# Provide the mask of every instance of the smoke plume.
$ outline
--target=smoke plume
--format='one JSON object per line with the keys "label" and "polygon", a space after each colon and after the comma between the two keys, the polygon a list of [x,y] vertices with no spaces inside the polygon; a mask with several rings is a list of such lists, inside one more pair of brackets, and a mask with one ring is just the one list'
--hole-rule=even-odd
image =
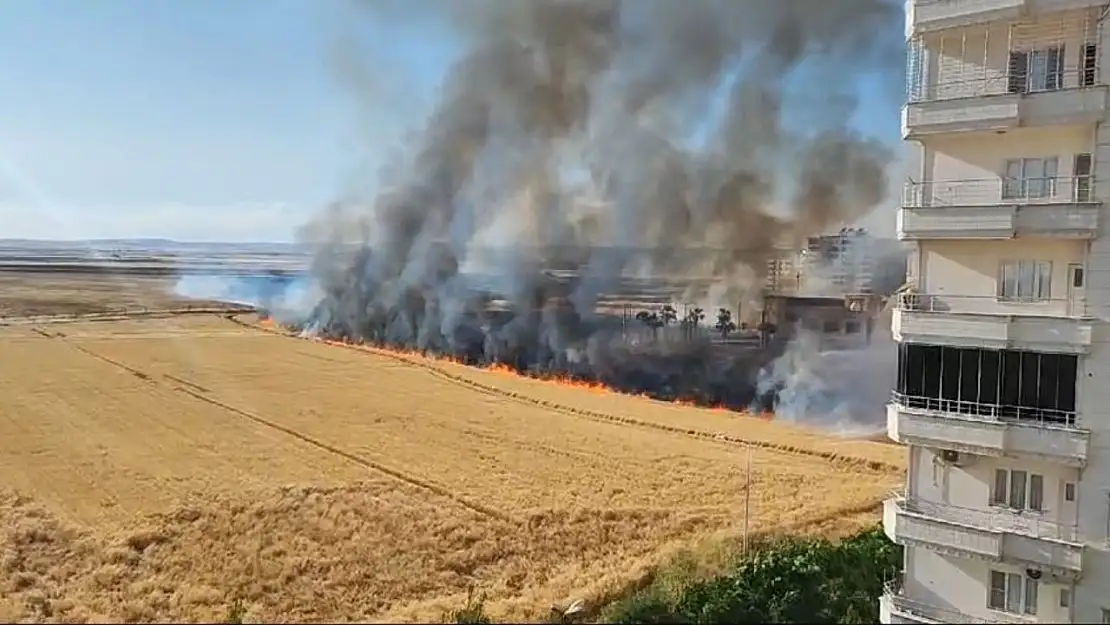
{"label": "smoke plume", "polygon": [[347,196],[302,228],[303,239],[318,246],[311,273],[322,298],[300,322],[307,331],[332,337],[442,353],[476,364],[498,362],[532,373],[552,372],[604,381],[620,389],[744,408],[756,399],[758,372],[778,353],[708,338],[717,332],[694,322],[681,339],[630,340],[627,319],[615,319],[603,310],[631,275],[649,275],[691,301],[752,302],[762,285],[767,262],[780,248],[852,222],[884,199],[891,150],[852,129],[859,78],[876,75],[901,80],[901,6],[885,0],[465,0],[450,2],[405,2],[363,2],[366,19],[400,21],[437,11],[456,29],[465,51],[449,71],[430,116],[380,174],[375,197]]}

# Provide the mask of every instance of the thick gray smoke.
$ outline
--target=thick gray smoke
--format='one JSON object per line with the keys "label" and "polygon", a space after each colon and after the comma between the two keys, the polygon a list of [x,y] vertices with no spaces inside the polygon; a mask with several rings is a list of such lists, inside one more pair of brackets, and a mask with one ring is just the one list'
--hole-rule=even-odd
{"label": "thick gray smoke", "polygon": [[629,390],[746,408],[755,397],[754,375],[770,356],[702,339],[633,346],[596,306],[633,270],[683,285],[692,301],[712,292],[727,301],[750,301],[762,285],[766,262],[780,248],[852,222],[884,199],[890,150],[852,130],[859,79],[876,76],[884,85],[901,82],[901,6],[885,0],[467,0],[443,2],[406,2],[365,2],[367,19],[404,21],[421,12],[446,12],[466,50],[448,74],[434,110],[416,135],[382,173],[376,197],[347,197],[304,228],[304,237],[319,246],[312,274],[325,295],[303,324],[310,331],[341,338],[450,354],[475,363],[501,362],[529,372],[552,371],[598,379]]}

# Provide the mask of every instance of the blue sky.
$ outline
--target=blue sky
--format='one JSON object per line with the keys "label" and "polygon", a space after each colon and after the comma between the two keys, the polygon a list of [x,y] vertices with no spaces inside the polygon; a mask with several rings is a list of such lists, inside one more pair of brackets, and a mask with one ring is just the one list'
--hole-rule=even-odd
{"label": "blue sky", "polygon": [[[167,237],[190,240],[287,240],[299,224],[381,160],[381,149],[426,109],[454,51],[447,29],[414,22],[380,28],[341,0],[4,0],[0,5],[0,138],[0,238]],[[897,108],[873,92],[859,118],[878,136],[897,135]],[[352,58],[372,58],[388,68],[355,66]]]}

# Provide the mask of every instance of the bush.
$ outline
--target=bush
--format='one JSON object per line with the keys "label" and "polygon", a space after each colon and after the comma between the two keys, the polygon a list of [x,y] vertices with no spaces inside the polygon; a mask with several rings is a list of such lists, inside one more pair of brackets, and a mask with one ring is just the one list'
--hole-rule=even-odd
{"label": "bush", "polygon": [[468,592],[466,605],[462,608],[454,611],[448,616],[448,622],[460,625],[490,625],[493,621],[484,613],[484,596],[475,596],[472,587]]}
{"label": "bush", "polygon": [[770,544],[738,562],[726,574],[692,582],[669,599],[652,588],[612,606],[609,621],[616,623],[836,623],[853,624],[878,622],[878,601],[884,582],[894,577],[901,568],[901,549],[888,540],[878,527],[855,535],[837,544],[821,539],[787,538]]}

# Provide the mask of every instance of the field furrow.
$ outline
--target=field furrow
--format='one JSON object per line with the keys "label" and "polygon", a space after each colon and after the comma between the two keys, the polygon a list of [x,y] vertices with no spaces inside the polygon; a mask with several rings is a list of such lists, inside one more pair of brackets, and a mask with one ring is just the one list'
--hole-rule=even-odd
{"label": "field furrow", "polygon": [[[12,494],[0,508],[10,527],[25,527],[29,519],[54,519],[56,548],[82,554],[61,573],[13,583],[20,593],[55,591],[92,616],[146,620],[216,618],[230,596],[245,597],[257,618],[305,620],[437,619],[475,583],[490,593],[490,610],[507,617],[535,618],[553,602],[611,591],[658,561],[668,550],[713,533],[736,535],[745,523],[756,533],[862,519],[901,478],[899,450],[874,443],[842,441],[750,417],[686,408],[434,362],[300,340],[217,317],[189,317],[0,328],[0,490],[33,495],[34,504]],[[52,562],[57,553],[34,541],[16,545],[23,558]]]}

